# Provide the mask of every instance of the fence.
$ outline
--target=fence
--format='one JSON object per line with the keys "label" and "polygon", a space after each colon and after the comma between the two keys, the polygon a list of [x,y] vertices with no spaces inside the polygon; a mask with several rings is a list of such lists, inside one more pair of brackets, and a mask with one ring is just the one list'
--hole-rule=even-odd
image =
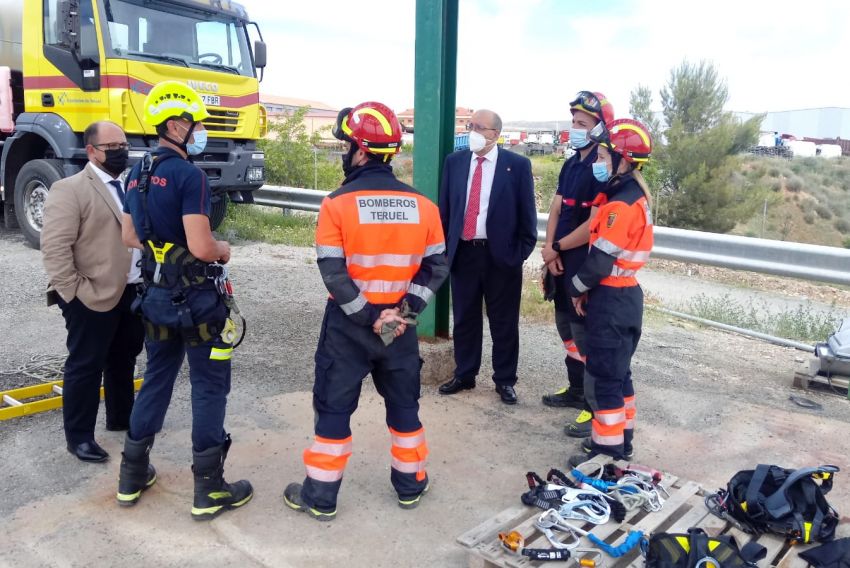
{"label": "fence", "polygon": [[[850,249],[831,247],[662,227],[655,227],[655,243],[652,254],[654,258],[666,259],[776,275],[844,285],[850,285]],[[322,200],[328,192],[288,187],[264,186],[253,193],[256,204],[291,209],[318,212]],[[538,214],[538,240],[544,240],[547,218],[546,214]]]}

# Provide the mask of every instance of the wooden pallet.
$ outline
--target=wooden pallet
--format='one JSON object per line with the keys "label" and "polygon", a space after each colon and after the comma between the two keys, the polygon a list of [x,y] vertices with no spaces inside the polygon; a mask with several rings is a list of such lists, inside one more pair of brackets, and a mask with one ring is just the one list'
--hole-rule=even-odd
{"label": "wooden pallet", "polygon": [[[648,513],[641,508],[627,515],[620,525],[613,522],[597,526],[588,523],[581,527],[610,544],[621,544],[630,531],[639,530],[648,535],[655,532],[684,533],[691,527],[700,527],[712,536],[726,534],[734,536],[740,547],[754,538],[710,513],[704,503],[704,491],[698,483],[666,474],[661,484],[670,494],[661,511]],[[505,510],[458,537],[457,542],[468,549],[468,563],[471,568],[524,568],[546,565],[557,567],[558,563],[535,561],[509,551],[502,546],[497,536],[499,532],[518,531],[525,538],[525,546],[529,548],[551,548],[550,541],[533,525],[543,510],[518,504]],[[807,565],[781,538],[773,535],[763,535],[756,540],[767,549],[766,558],[758,563],[760,567],[803,568]],[[621,558],[604,557],[605,568],[643,568],[644,560],[637,547]],[[596,548],[586,537],[582,537],[579,548]],[[566,535],[555,532],[561,539]],[[570,567],[577,564],[571,559]]]}
{"label": "wooden pallet", "polygon": [[850,393],[848,389],[850,382],[846,376],[840,375],[833,375],[829,378],[819,373],[820,367],[820,360],[816,357],[812,357],[801,364],[795,373],[793,380],[793,387],[807,389],[814,387],[818,388],[818,390],[823,391],[823,386],[831,387],[836,391],[835,394],[847,395],[850,399]]}

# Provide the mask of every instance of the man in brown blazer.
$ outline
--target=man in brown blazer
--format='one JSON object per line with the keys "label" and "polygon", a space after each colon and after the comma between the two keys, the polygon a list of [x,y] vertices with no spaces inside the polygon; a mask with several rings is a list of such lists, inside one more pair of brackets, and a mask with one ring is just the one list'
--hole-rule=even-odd
{"label": "man in brown blazer", "polygon": [[127,166],[128,146],[124,132],[115,123],[103,121],[91,124],[84,133],[84,142],[89,161],[81,172],[57,182],[50,188],[45,206],[41,245],[44,265],[49,278],[48,303],[58,302],[66,323],[68,357],[65,364],[63,395],[64,427],[68,450],[82,461],[103,463],[109,456],[95,441],[94,432],[100,397],[101,378],[105,389],[106,429],[114,431],[127,430],[134,399],[133,374],[136,358],[142,349],[144,334],[141,318],[131,313],[131,305],[136,295],[136,286],[141,280],[138,265],[138,253],[133,253],[122,243],[121,226],[124,192],[119,177]]}

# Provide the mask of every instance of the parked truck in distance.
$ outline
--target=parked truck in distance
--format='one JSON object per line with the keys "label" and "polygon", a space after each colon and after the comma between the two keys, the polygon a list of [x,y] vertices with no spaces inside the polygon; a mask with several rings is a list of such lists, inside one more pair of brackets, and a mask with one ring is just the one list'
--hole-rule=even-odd
{"label": "parked truck in distance", "polygon": [[205,151],[193,160],[207,174],[213,193],[211,224],[215,229],[225,217],[228,201],[253,203],[252,191],[264,183],[264,154],[256,145],[266,130],[266,112],[259,102],[259,80],[266,63],[266,48],[257,24],[249,20],[243,6],[229,0],[0,0],[0,176],[2,219],[8,229],[18,226],[32,245],[39,247],[45,197],[52,183],[81,169],[87,160],[82,134],[87,125],[98,120],[111,120],[125,129],[130,147],[131,164],[157,145],[156,130],[143,121],[145,97],[154,85],[167,79],[185,82],[201,95],[211,116],[205,123],[209,138]]}

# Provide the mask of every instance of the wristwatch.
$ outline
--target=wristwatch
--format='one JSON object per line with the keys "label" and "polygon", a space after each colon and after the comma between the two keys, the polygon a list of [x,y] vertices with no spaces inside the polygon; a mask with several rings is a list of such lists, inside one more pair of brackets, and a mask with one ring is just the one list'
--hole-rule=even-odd
{"label": "wristwatch", "polygon": [[554,240],[552,244],[552,249],[557,252],[561,252],[560,240]]}

